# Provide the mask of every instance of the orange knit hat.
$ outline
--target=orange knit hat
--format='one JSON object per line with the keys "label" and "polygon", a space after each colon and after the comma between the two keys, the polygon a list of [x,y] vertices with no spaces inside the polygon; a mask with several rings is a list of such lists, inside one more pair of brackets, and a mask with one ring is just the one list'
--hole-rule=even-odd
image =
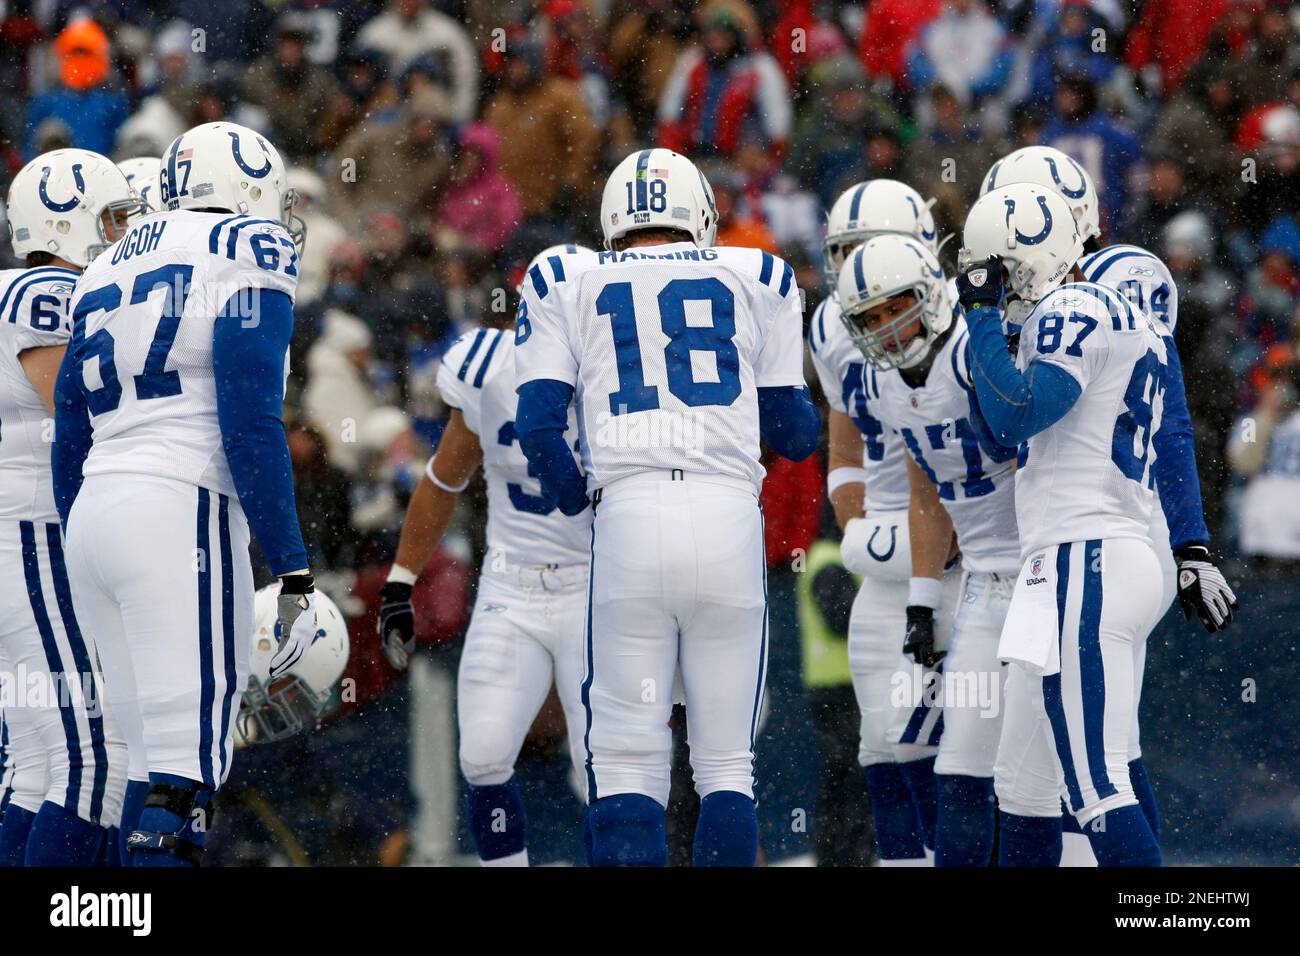
{"label": "orange knit hat", "polygon": [[70,24],[57,36],[54,47],[60,61],[60,76],[65,85],[74,90],[86,90],[103,82],[108,76],[110,68],[110,48],[109,39],[100,26],[91,19],[81,19]]}

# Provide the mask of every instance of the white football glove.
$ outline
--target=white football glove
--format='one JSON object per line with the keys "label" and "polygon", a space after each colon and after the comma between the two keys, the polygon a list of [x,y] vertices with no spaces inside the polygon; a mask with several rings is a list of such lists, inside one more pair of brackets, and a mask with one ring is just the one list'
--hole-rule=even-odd
{"label": "white football glove", "polygon": [[307,650],[324,631],[317,626],[315,610],[315,591],[306,594],[286,595],[282,593],[278,599],[278,617],[274,632],[278,642],[278,648],[271,660],[269,675],[273,680],[284,674],[300,660]]}

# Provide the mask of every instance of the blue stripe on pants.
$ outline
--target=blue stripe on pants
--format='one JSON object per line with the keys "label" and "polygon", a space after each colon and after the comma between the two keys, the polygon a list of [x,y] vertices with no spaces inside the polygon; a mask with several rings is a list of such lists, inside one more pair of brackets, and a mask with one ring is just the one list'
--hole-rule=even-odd
{"label": "blue stripe on pants", "polygon": [[751,772],[756,759],[755,745],[756,741],[757,720],[760,710],[764,685],[768,616],[768,595],[766,565],[766,552],[763,544],[765,537],[765,530],[761,502],[757,505],[760,516],[760,563],[764,594],[764,612],[760,648],[758,676],[751,722],[750,744],[751,756]]}
{"label": "blue stripe on pants", "polygon": [[212,763],[213,730],[211,716],[215,692],[215,678],[213,664],[211,588],[211,555],[209,530],[210,508],[210,496],[207,489],[200,487],[198,493],[196,532],[196,547],[199,559],[197,581],[200,676],[199,743],[198,761],[203,784],[216,790],[216,784]]}
{"label": "blue stripe on pants", "polygon": [[598,798],[590,741],[592,722],[592,712],[590,702],[590,694],[594,672],[594,658],[592,640],[592,611],[594,588],[594,545],[595,523],[593,519],[591,534],[591,560],[589,568],[589,586],[586,631],[586,675],[581,686],[581,699],[585,714],[584,747],[586,754],[585,766],[588,789],[588,804],[594,803]]}
{"label": "blue stripe on pants", "polygon": [[[1042,677],[1044,703],[1051,725],[1057,753],[1061,764],[1072,809],[1082,809],[1083,801],[1071,752],[1062,700],[1061,673]],[[1069,584],[1069,564],[1071,552],[1071,543],[1065,543],[1058,546],[1056,564],[1057,580],[1058,648],[1061,643],[1065,625],[1066,604]]]}
{"label": "blue stripe on pants", "polygon": [[225,686],[222,701],[222,715],[220,745],[220,780],[224,780],[228,765],[227,741],[230,727],[232,706],[237,685],[235,653],[233,555],[229,519],[229,497],[223,494],[219,496],[219,538],[221,565],[222,611]]}
{"label": "blue stripe on pants", "polygon": [[1085,543],[1085,563],[1084,586],[1078,638],[1080,681],[1085,749],[1092,783],[1099,799],[1116,794],[1106,771],[1104,730],[1105,704],[1105,678],[1099,633],[1103,599],[1102,584],[1102,540],[1092,540]]}
{"label": "blue stripe on pants", "polygon": [[[40,575],[34,523],[26,521],[19,522],[23,564],[29,601],[41,639],[49,674],[55,682],[59,682],[65,672],[46,606]],[[63,808],[74,815],[78,812],[83,766],[79,731],[70,699],[61,687],[55,687],[58,696],[60,715],[65,737],[69,770]]]}
{"label": "blue stripe on pants", "polygon": [[103,692],[94,677],[95,668],[76,619],[62,547],[62,538],[59,523],[46,523],[46,536],[54,587],[62,623],[84,691],[88,683],[97,697],[93,700],[86,698],[86,712],[95,764],[93,774],[93,789],[91,794],[90,813],[91,822],[98,823],[102,812],[107,779],[108,765],[102,714],[102,702],[97,696]]}

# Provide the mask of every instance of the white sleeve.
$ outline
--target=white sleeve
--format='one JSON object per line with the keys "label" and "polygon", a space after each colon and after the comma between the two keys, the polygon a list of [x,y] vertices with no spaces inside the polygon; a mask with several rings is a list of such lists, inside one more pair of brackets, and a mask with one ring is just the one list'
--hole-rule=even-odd
{"label": "white sleeve", "polygon": [[832,410],[846,412],[843,396],[843,383],[837,359],[837,340],[826,335],[825,322],[834,320],[827,320],[825,316],[827,300],[823,300],[814,313],[810,326],[808,337],[809,351],[814,369],[827,402]]}
{"label": "white sleeve", "polygon": [[509,333],[487,328],[482,328],[465,334],[449,347],[442,357],[436,378],[437,386],[445,404],[460,411],[468,429],[476,435],[480,434],[482,388],[491,358],[500,337]]}
{"label": "white sleeve", "polygon": [[67,345],[71,335],[70,302],[75,277],[68,275],[54,275],[32,281],[20,278],[12,305],[6,307],[6,315],[0,315],[0,321],[11,323],[16,327],[13,338],[15,355],[31,348]]}
{"label": "white sleeve", "polygon": [[569,335],[568,318],[565,313],[565,292],[572,285],[556,282],[548,283],[537,266],[524,279],[522,297],[517,311],[515,333],[517,386],[530,381],[546,379],[559,381],[572,386],[577,385],[578,363]]}
{"label": "white sleeve", "polygon": [[802,325],[803,304],[801,292],[795,280],[793,268],[787,262],[762,251],[759,273],[760,289],[755,291],[754,304],[759,313],[755,318],[764,335],[752,362],[756,388],[806,386],[803,370]]}
{"label": "white sleeve", "polygon": [[236,290],[252,288],[284,292],[294,300],[301,267],[297,250],[283,225],[273,220],[239,217],[216,224],[209,237],[208,251],[216,257],[218,265],[213,270],[216,282],[224,287],[229,283],[229,294],[216,296],[223,304]]}

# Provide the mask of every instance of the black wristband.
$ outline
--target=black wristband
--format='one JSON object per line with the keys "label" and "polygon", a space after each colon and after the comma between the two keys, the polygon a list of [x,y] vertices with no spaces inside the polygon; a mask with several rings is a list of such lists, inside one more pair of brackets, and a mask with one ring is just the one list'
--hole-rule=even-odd
{"label": "black wristband", "polygon": [[303,595],[313,593],[314,589],[314,578],[311,573],[287,575],[280,578],[282,595]]}

